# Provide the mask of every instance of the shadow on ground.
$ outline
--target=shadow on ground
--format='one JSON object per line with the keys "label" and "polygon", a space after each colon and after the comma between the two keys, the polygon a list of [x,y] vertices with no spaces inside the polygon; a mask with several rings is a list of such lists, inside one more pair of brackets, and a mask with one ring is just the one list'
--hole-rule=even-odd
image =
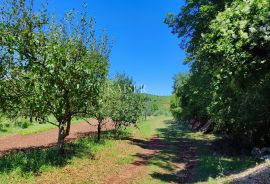
{"label": "shadow on ground", "polygon": [[145,149],[154,150],[156,154],[148,155],[137,154],[134,156],[144,160],[140,164],[156,166],[157,169],[151,173],[151,177],[166,183],[174,182],[175,183],[192,183],[200,181],[207,181],[211,178],[214,178],[235,172],[240,172],[253,165],[255,165],[256,161],[242,155],[234,156],[225,155],[217,152],[213,153],[214,145],[216,140],[210,139],[206,136],[202,135],[198,136],[197,133],[188,130],[185,125],[178,124],[172,121],[166,121],[167,128],[158,129],[158,135],[154,139],[148,140],[143,140],[133,139],[132,143]]}
{"label": "shadow on ground", "polygon": [[[65,145],[65,154],[61,157],[57,157],[57,151],[54,144],[49,148],[35,148],[24,150],[14,150],[10,153],[0,158],[0,174],[4,173],[7,174],[14,172],[21,174],[22,176],[26,176],[30,174],[37,175],[41,173],[43,168],[50,167],[62,167],[70,163],[71,159],[75,157],[78,158],[82,158],[84,157],[92,159],[95,158],[95,154],[93,150],[93,146],[101,145],[101,146],[105,144],[106,140],[110,139],[114,139],[114,131],[107,131],[102,133],[102,141],[99,143],[96,142],[97,138],[96,134],[92,134],[94,133],[80,135],[81,137],[74,141],[68,142]],[[129,133],[123,132],[120,137],[122,139],[127,139],[130,135]]]}

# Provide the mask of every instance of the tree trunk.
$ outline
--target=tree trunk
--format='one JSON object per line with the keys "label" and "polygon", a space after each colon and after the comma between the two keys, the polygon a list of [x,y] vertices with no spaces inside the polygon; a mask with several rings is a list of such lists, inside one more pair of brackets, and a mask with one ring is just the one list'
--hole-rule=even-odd
{"label": "tree trunk", "polygon": [[63,124],[59,124],[58,140],[57,146],[57,150],[58,156],[59,156],[63,155],[64,151],[64,143],[65,133],[65,129]]}
{"label": "tree trunk", "polygon": [[102,120],[98,120],[98,134],[97,141],[100,142],[101,138],[101,128]]}
{"label": "tree trunk", "polygon": [[67,124],[65,133],[65,137],[69,135],[70,131],[71,121],[70,117],[67,121]]}
{"label": "tree trunk", "polygon": [[145,113],[145,122],[147,119],[147,113]]}
{"label": "tree trunk", "polygon": [[[59,122],[59,127],[58,138],[57,151],[59,156],[63,155],[64,151],[64,139],[69,135],[70,131],[71,122],[71,118],[69,118],[65,121],[67,122],[63,121],[60,124]],[[66,124],[66,129],[65,127]]]}
{"label": "tree trunk", "polygon": [[120,123],[119,122],[115,122],[115,138],[118,139],[119,139],[119,133]]}

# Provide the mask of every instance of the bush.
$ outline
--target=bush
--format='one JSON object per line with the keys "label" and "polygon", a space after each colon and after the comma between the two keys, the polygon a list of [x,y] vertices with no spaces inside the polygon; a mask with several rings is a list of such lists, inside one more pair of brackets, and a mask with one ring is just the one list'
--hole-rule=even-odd
{"label": "bush", "polygon": [[29,127],[30,125],[31,127],[31,123],[26,121],[19,120],[15,122],[15,126],[19,127],[23,129],[25,129]]}

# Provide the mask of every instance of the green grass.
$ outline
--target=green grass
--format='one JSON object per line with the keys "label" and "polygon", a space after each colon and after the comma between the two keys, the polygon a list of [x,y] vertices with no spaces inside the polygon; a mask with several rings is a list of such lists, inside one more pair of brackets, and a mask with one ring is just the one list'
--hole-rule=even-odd
{"label": "green grass", "polygon": [[[131,134],[137,139],[142,141],[143,144],[147,144],[152,137],[156,135],[161,138],[165,147],[156,155],[151,158],[147,164],[147,173],[134,182],[142,184],[179,182],[179,179],[175,173],[176,166],[179,162],[182,149],[179,140],[181,138],[181,143],[185,143],[196,150],[196,159],[199,161],[193,171],[196,183],[218,183],[225,178],[224,174],[228,172],[240,172],[256,164],[256,160],[244,155],[235,156],[231,156],[219,154],[213,154],[208,144],[220,138],[212,134],[205,135],[201,133],[191,131],[184,125],[174,123],[170,113],[161,115],[149,117],[148,121],[142,121],[135,127],[127,129],[121,136],[119,140],[113,140],[114,132],[109,132],[103,133],[102,143],[98,145],[95,141],[97,136],[93,135],[88,137],[79,139],[71,143],[66,144],[66,156],[60,159],[56,155],[56,148],[42,149],[34,149],[23,152],[13,153],[0,159],[0,184],[5,183],[23,183],[28,182],[33,183],[37,182],[37,179],[44,175],[49,178],[51,173],[56,173],[60,178],[71,177],[70,174],[65,172],[66,168],[72,169],[74,173],[80,173],[82,169],[88,171],[77,178],[78,179],[85,176],[88,176],[79,180],[86,183],[94,183],[101,177],[100,173],[106,175],[103,170],[107,170],[111,174],[117,174],[124,165],[130,164],[139,158],[136,155],[143,147],[130,144],[129,138]],[[55,127],[49,124],[37,124],[35,123],[27,128],[11,127],[6,127],[6,132],[0,132],[0,136],[11,134],[28,134],[47,130]],[[161,111],[165,112],[169,112],[169,101],[170,97],[158,97],[152,96],[159,104]],[[184,175],[184,170],[179,172]],[[74,123],[81,121],[77,119]],[[101,157],[101,159],[97,159],[96,157]]]}
{"label": "green grass", "polygon": [[[32,134],[36,133],[41,132],[55,128],[57,128],[56,126],[49,123],[41,123],[33,121],[32,124],[29,120],[29,119],[22,118],[18,118],[15,120],[8,119],[4,117],[3,116],[0,120],[0,137],[9,135],[18,134],[23,135]],[[81,122],[83,122],[83,120],[79,119],[75,119],[71,122],[74,124]],[[54,123],[56,123],[56,120],[52,117],[50,117],[49,120]]]}
{"label": "green grass", "polygon": [[[181,156],[181,146],[179,146],[179,138],[181,138],[181,142],[187,144],[196,150],[196,158],[192,158],[198,160],[198,163],[193,171],[196,183],[202,183],[200,182],[211,183],[220,183],[221,179],[224,179],[224,174],[230,172],[240,172],[245,170],[255,165],[257,161],[250,157],[245,155],[233,156],[218,154],[213,155],[213,152],[209,148],[209,144],[216,140],[221,138],[211,134],[205,135],[201,133],[191,131],[183,125],[176,124],[171,120],[166,119],[165,121],[167,125],[157,129],[158,130],[149,130],[152,131],[157,131],[159,136],[163,139],[164,143],[166,146],[160,153],[152,158],[148,166],[150,174],[140,179],[137,183],[160,183],[179,182],[179,178],[174,174],[175,166],[178,163]],[[148,128],[145,129],[149,129],[148,125],[143,124]],[[184,169],[180,174],[185,173]]]}
{"label": "green grass", "polygon": [[199,181],[209,182],[216,183],[214,182],[219,183],[219,181],[225,177],[224,173],[227,172],[240,172],[245,170],[255,165],[256,165],[256,161],[249,157],[245,156],[241,157],[237,157],[219,156],[214,156],[210,154],[206,154],[199,157],[199,165],[196,169],[197,177]]}
{"label": "green grass", "polygon": [[111,132],[103,133],[103,141],[99,144],[96,143],[96,136],[94,135],[85,138],[81,138],[73,142],[65,144],[65,155],[61,158],[56,155],[56,148],[42,149],[34,149],[22,152],[14,153],[5,156],[0,159],[0,183],[13,183],[34,182],[36,177],[40,174],[46,172],[53,172],[59,170],[67,165],[75,165],[82,160],[89,159],[93,159],[98,152],[107,147],[111,147],[116,143],[109,138],[113,135]]}
{"label": "green grass", "polygon": [[248,155],[244,155],[242,154],[233,156],[219,153],[213,153],[208,145],[214,142],[215,140],[222,139],[222,137],[219,137],[212,134],[204,134],[200,132],[194,132],[184,128],[185,132],[182,137],[193,142],[194,146],[196,146],[198,154],[198,164],[195,170],[196,175],[196,179],[199,183],[203,182],[210,183],[220,183],[220,180],[223,180],[226,174],[240,172],[245,170],[257,164],[257,160],[253,158]]}
{"label": "green grass", "polygon": [[[142,148],[130,144],[128,140],[131,133],[135,134],[138,138],[147,139],[158,133],[158,128],[165,128],[164,119],[169,119],[168,117],[160,116],[156,116],[154,117],[149,117],[147,121],[143,121],[138,124],[138,128],[129,128],[121,135],[120,140],[113,140],[114,132],[107,132],[102,134],[103,137],[101,145],[96,143],[96,135],[92,135],[88,137],[79,139],[71,143],[67,143],[65,146],[66,153],[64,157],[60,159],[56,154],[56,150],[54,147],[46,149],[34,149],[22,152],[12,153],[4,157],[0,158],[0,184],[5,183],[36,183],[38,178],[49,173],[61,173],[59,177],[66,176],[65,169],[67,168],[71,168],[80,172],[82,165],[86,165],[82,167],[94,167],[95,169],[93,172],[84,174],[96,178],[105,169],[110,168],[110,174],[115,172],[124,165],[134,162],[138,158],[134,155]],[[26,120],[21,118],[17,121],[26,122],[28,126],[27,127],[19,126],[7,119],[2,119],[2,124],[7,124],[10,126],[4,126],[0,132],[0,136],[15,134],[30,134],[47,130],[56,127],[50,124],[41,124],[35,123],[31,124]],[[100,161],[95,159],[101,155],[99,154],[106,154],[104,161]],[[104,165],[96,165],[98,162],[104,162]],[[102,153],[104,149],[107,150],[106,153]],[[97,167],[101,167],[100,171],[98,171]],[[167,103],[169,100],[163,100]],[[89,178],[85,180],[89,182]],[[80,121],[78,120],[72,123]]]}
{"label": "green grass", "polygon": [[130,129],[130,133],[132,131],[135,136],[140,138],[147,139],[148,139],[159,133],[158,130],[160,128],[165,128],[166,126],[167,125],[163,123],[165,122],[163,121],[171,119],[171,117],[165,116],[151,116],[153,117],[148,117],[148,120],[139,122],[136,129]]}
{"label": "green grass", "polygon": [[167,116],[171,116],[170,107],[170,102],[171,96],[160,96],[148,94],[145,94],[146,96],[150,98],[152,102],[156,104],[159,108],[157,111],[155,111],[153,115],[156,116],[162,116],[160,115]]}
{"label": "green grass", "polygon": [[[138,124],[138,128],[128,128],[117,141],[113,140],[114,132],[107,132],[102,134],[102,144],[96,144],[96,135],[92,135],[88,137],[79,139],[65,145],[66,155],[62,158],[56,157],[56,148],[42,149],[34,149],[23,152],[13,153],[0,159],[0,183],[22,183],[26,182],[35,183],[39,177],[47,173],[60,173],[59,177],[66,177],[67,173],[65,173],[66,168],[73,169],[73,172],[78,172],[84,167],[94,168],[93,172],[82,174],[93,178],[82,179],[82,181],[92,181],[93,183],[98,179],[105,168],[111,171],[111,174],[119,172],[124,165],[130,164],[139,158],[135,155],[142,148],[129,144],[129,138],[132,132],[134,137],[147,143],[153,135],[158,135],[165,146],[159,153],[151,158],[147,164],[148,173],[136,180],[135,183],[161,183],[178,182],[179,179],[175,173],[176,165],[179,161],[181,147],[179,147],[179,138],[190,146],[196,148],[198,163],[194,170],[196,183],[218,183],[224,178],[223,174],[227,171],[231,171],[236,172],[244,170],[256,164],[256,161],[246,156],[240,156],[236,157],[223,155],[214,155],[207,145],[219,138],[212,134],[206,135],[188,130],[184,125],[175,124],[171,117],[161,116],[157,117],[151,117],[148,121],[143,121]],[[101,160],[97,159],[104,150],[108,150],[102,154],[106,154]]]}

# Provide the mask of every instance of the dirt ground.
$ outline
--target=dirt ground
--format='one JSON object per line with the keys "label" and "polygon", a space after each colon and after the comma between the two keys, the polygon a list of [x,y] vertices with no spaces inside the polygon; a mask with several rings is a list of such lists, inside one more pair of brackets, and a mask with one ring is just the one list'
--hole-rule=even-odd
{"label": "dirt ground", "polygon": [[[151,177],[161,179],[166,183],[195,183],[194,177],[196,173],[192,172],[197,164],[196,146],[195,146],[190,142],[180,137],[174,139],[170,145],[167,145],[166,140],[158,135],[154,135],[151,139],[145,139],[134,137],[124,141],[120,141],[112,148],[108,148],[101,152],[96,159],[78,164],[76,169],[70,166],[65,167],[59,172],[53,172],[43,173],[37,177],[37,183],[63,183],[62,179],[64,176],[68,178],[64,183],[75,183],[79,181],[87,181],[97,183],[123,184],[128,183],[137,183],[143,178]],[[0,138],[0,156],[8,153],[12,151],[27,150],[27,149],[49,147],[55,145],[57,142],[58,128],[30,135],[14,135]],[[226,181],[239,184],[246,183],[270,183],[269,175],[270,173],[270,163],[266,163],[257,166],[246,171],[226,177]],[[66,139],[66,141],[71,141],[77,138],[96,132],[97,127],[93,125],[97,123],[95,120],[91,120],[92,126],[87,123],[80,123],[72,125],[70,134]],[[171,163],[172,169],[168,171],[168,170],[160,168],[158,176],[152,174],[149,165],[151,168],[151,159],[164,155],[164,151],[167,155],[165,162]],[[120,156],[127,156],[131,153],[136,159],[129,163],[122,165],[117,164]],[[108,123],[102,130],[109,130],[113,129],[112,123]],[[108,156],[112,150],[120,151],[118,156]],[[169,149],[170,146],[176,147],[176,153],[171,153]],[[103,163],[105,159],[107,163]],[[163,175],[163,179],[159,177]]]}
{"label": "dirt ground", "polygon": [[[50,147],[54,145],[56,145],[57,141],[58,132],[58,128],[55,128],[50,130],[34,134],[26,135],[14,135],[3,137],[0,138],[0,156],[2,156],[10,152],[15,151],[25,150],[35,148],[41,148]],[[71,130],[70,134],[66,139],[66,141],[70,141],[75,139],[97,131],[97,126],[93,126],[98,122],[95,120],[91,120],[91,125],[85,122],[80,123],[72,125],[71,126]],[[113,129],[112,123],[108,123],[104,128],[103,126],[103,130],[109,130]]]}
{"label": "dirt ground", "polygon": [[[145,148],[140,152],[135,155],[139,158],[137,160],[132,163],[127,165],[121,169],[121,171],[114,175],[110,176],[103,181],[102,183],[106,184],[108,183],[113,184],[117,184],[132,183],[135,179],[140,177],[145,174],[147,174],[147,168],[146,166],[149,160],[159,153],[164,146],[164,145],[161,139],[155,136],[151,139],[145,144]],[[135,144],[143,140],[133,139],[130,141]]]}
{"label": "dirt ground", "polygon": [[[115,184],[120,184],[139,183],[136,181],[140,181],[140,179],[145,177],[150,174],[149,171],[149,163],[151,159],[157,156],[158,157],[160,153],[166,149],[166,144],[163,139],[162,139],[157,136],[153,136],[149,141],[145,141],[140,139],[131,139],[132,144],[139,146],[143,148],[143,150],[137,153],[136,156],[138,159],[132,163],[127,165],[120,170],[117,174],[110,176],[101,183],[108,184],[106,183]],[[168,183],[193,183],[193,173],[191,172],[192,168],[196,165],[196,157],[195,150],[186,142],[180,139],[175,142],[178,148],[178,153],[179,159],[172,163],[174,169],[170,171],[171,179]],[[165,174],[167,171],[161,169],[160,172]],[[168,158],[169,163],[170,162],[170,158]],[[171,178],[175,178],[174,180]]]}

